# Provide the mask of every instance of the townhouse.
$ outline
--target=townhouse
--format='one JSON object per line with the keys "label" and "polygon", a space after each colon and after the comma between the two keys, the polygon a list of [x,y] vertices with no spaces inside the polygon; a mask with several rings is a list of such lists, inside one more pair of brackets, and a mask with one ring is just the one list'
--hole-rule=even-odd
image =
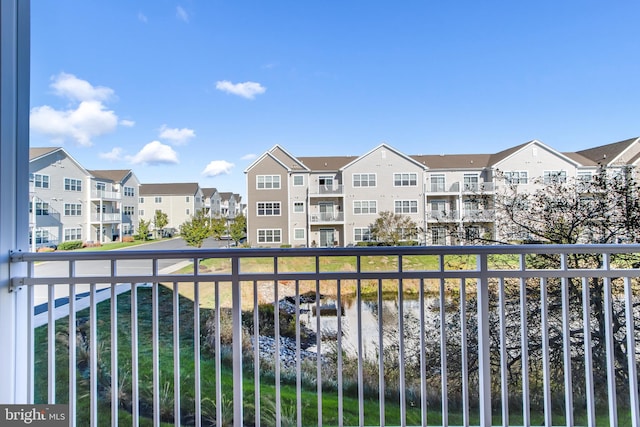
{"label": "townhouse", "polygon": [[65,241],[77,240],[98,242],[102,243],[118,239],[123,235],[129,234],[137,227],[138,221],[135,208],[140,184],[132,170],[87,170],[81,165],[61,147],[30,148],[29,174],[30,208],[30,240],[32,251],[41,246],[55,245]]}
{"label": "townhouse", "polygon": [[[371,240],[370,227],[381,211],[388,211],[409,216],[419,225],[420,233],[406,238],[422,244],[435,245],[459,244],[467,240],[495,233],[495,196],[514,184],[521,191],[528,191],[553,180],[573,178],[589,180],[600,166],[612,169],[636,165],[640,159],[640,137],[575,152],[562,153],[536,139],[496,153],[445,155],[407,155],[384,143],[360,156],[324,157],[295,157],[278,144],[264,153],[244,171],[247,178],[247,238],[255,246],[347,246]],[[543,184],[536,184],[538,177]]]}
{"label": "townhouse", "polygon": [[151,222],[151,229],[153,229],[153,223],[156,211],[159,210],[167,215],[168,223],[166,228],[172,228],[179,229],[180,225],[189,220],[196,212],[205,208],[205,200],[203,191],[198,183],[152,183],[150,184],[141,184],[140,189],[140,194],[138,202],[138,214],[140,218]]}

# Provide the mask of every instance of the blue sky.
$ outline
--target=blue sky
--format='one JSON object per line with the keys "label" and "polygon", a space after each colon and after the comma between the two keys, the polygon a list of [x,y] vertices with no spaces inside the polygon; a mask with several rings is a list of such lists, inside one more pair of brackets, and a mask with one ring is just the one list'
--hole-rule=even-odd
{"label": "blue sky", "polygon": [[106,1],[32,0],[31,146],[62,146],[87,169],[132,169],[142,182],[198,182],[203,186],[245,194],[244,169],[259,155],[277,143],[296,156],[361,155],[383,141],[408,154],[492,153],[536,138],[562,151],[573,151],[640,136],[640,33],[637,26],[640,2],[634,1],[404,1],[316,1],[112,0]]}

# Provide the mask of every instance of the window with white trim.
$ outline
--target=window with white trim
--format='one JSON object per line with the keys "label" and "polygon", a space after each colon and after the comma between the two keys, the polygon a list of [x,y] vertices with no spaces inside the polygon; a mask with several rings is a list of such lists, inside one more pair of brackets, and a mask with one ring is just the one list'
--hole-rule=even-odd
{"label": "window with white trim", "polygon": [[80,228],[67,228],[65,229],[64,230],[64,241],[69,241],[82,240],[82,229]]}
{"label": "window with white trim", "polygon": [[144,210],[140,209],[138,213],[140,217],[141,216],[144,216]]}
{"label": "window with white trim", "polygon": [[399,187],[413,186],[417,186],[417,173],[394,173],[394,186]]}
{"label": "window with white trim", "polygon": [[[36,215],[49,215],[49,203],[47,202],[42,202],[38,201],[35,203]],[[32,213],[33,206],[31,202],[29,204],[29,212]]]}
{"label": "window with white trim", "polygon": [[96,189],[99,191],[105,191],[106,189],[106,183],[101,182],[97,182],[96,185]]}
{"label": "window with white trim", "polygon": [[593,176],[592,172],[578,172],[576,177],[578,181],[583,182],[590,182],[593,180]]}
{"label": "window with white trim", "polygon": [[257,232],[258,243],[281,243],[281,229],[258,229]]}
{"label": "window with white trim", "polygon": [[156,204],[158,204],[162,203],[162,197],[155,197],[155,199],[154,200]]}
{"label": "window with white trim", "polygon": [[[45,229],[43,230],[36,230],[35,235],[36,240],[35,244],[44,244],[49,243],[50,236],[49,235],[49,231]],[[31,242],[31,232],[30,234],[30,244]]]}
{"label": "window with white trim", "polygon": [[65,178],[64,181],[64,189],[67,191],[78,191],[78,192],[82,191],[82,181],[78,179],[69,178]]}
{"label": "window with white trim", "polygon": [[190,197],[188,196],[185,197],[185,202],[188,203],[190,202]]}
{"label": "window with white trim", "polygon": [[293,185],[296,186],[303,186],[304,184],[304,176],[302,175],[294,175],[293,178]]}
{"label": "window with white trim", "polygon": [[394,212],[398,214],[402,214],[417,213],[418,211],[418,200],[395,200],[394,203]]}
{"label": "window with white trim", "polygon": [[140,197],[139,199],[139,203],[144,203],[144,197]]}
{"label": "window with white trim", "polygon": [[123,215],[128,216],[133,216],[135,212],[135,207],[133,206],[124,206],[123,209]]}
{"label": "window with white trim", "polygon": [[363,242],[372,241],[372,237],[370,228],[368,227],[357,227],[355,228],[354,229],[354,241],[359,242]]}
{"label": "window with white trim", "polygon": [[295,228],[294,231],[294,240],[304,240],[305,238],[305,229],[303,228]]}
{"label": "window with white trim", "polygon": [[445,175],[443,174],[439,174],[437,175],[431,175],[430,178],[430,191],[433,192],[444,192],[445,190]]}
{"label": "window with white trim", "polygon": [[304,213],[305,211],[304,202],[294,202],[293,205],[293,212],[296,213]]}
{"label": "window with white trim", "polygon": [[135,188],[133,187],[129,187],[125,186],[123,189],[123,192],[124,196],[131,197],[135,197]]}
{"label": "window with white trim", "polygon": [[279,216],[281,213],[281,202],[257,202],[257,216]]}
{"label": "window with white trim", "polygon": [[64,215],[67,216],[81,216],[82,214],[82,205],[78,203],[79,204],[71,203],[65,203],[64,206]]}
{"label": "window with white trim", "polygon": [[30,174],[30,181],[34,183],[34,187],[39,188],[50,188],[50,179],[49,175],[37,174]]}
{"label": "window with white trim", "polygon": [[353,202],[353,213],[357,215],[358,214],[373,214],[377,213],[377,201],[373,200],[357,200]]}
{"label": "window with white trim", "polygon": [[353,187],[376,187],[376,173],[358,173],[353,175]]}
{"label": "window with white trim", "polygon": [[446,245],[446,228],[442,227],[435,227],[431,229],[432,239],[432,244],[435,245]]}
{"label": "window with white trim", "polygon": [[505,182],[507,184],[513,185],[517,185],[528,184],[528,171],[508,171],[504,172]]}
{"label": "window with white trim", "polygon": [[185,212],[187,214],[185,215],[190,215],[190,210],[188,207]]}
{"label": "window with white trim", "polygon": [[280,189],[280,175],[257,175],[256,180],[257,178],[256,189]]}
{"label": "window with white trim", "polygon": [[544,171],[543,177],[543,181],[546,185],[554,183],[566,183],[567,177],[567,171],[557,170],[555,171]]}

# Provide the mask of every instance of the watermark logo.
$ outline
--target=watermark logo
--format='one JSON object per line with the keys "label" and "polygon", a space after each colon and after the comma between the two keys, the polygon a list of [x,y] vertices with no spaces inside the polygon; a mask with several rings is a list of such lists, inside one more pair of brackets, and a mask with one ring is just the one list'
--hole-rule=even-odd
{"label": "watermark logo", "polygon": [[45,426],[49,427],[68,426],[69,422],[69,406],[62,404],[51,405],[41,404],[36,405],[0,405],[0,427],[11,426]]}

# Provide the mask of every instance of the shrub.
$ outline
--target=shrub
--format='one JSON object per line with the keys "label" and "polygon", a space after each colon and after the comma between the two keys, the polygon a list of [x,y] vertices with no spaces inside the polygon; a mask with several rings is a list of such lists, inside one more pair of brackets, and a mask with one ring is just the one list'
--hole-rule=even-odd
{"label": "shrub", "polygon": [[293,246],[290,244],[284,244],[280,245],[280,248],[290,248]]}
{"label": "shrub", "polygon": [[84,248],[89,247],[99,247],[103,245],[99,242],[89,241],[82,244],[81,248],[82,247]]}
{"label": "shrub", "polygon": [[52,247],[41,247],[37,249],[36,252],[42,253],[43,252],[53,252],[56,250]]}
{"label": "shrub", "polygon": [[122,242],[126,243],[130,243],[135,241],[133,240],[135,240],[133,236],[127,235],[129,236],[123,236],[122,241]]}
{"label": "shrub", "polygon": [[83,242],[79,240],[75,240],[73,241],[68,241],[62,242],[58,245],[58,249],[61,250],[72,250],[79,249],[83,247]]}

